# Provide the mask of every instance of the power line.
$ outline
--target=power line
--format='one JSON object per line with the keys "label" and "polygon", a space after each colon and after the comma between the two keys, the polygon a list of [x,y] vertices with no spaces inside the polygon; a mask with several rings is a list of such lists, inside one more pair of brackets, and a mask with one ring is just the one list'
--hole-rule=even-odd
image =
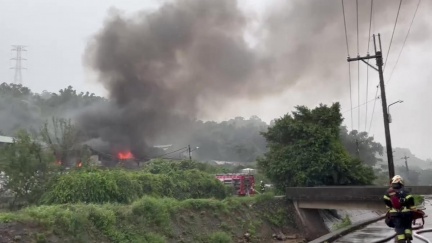
{"label": "power line", "polygon": [[[357,56],[361,56],[359,54],[359,21],[358,0],[356,0],[356,10],[357,28]],[[356,62],[358,63],[357,77],[358,75],[358,106],[360,106],[360,66],[360,62]],[[358,109],[358,130],[360,130],[360,109]]]}
{"label": "power line", "polygon": [[[369,30],[368,41],[367,54],[369,54],[371,37],[372,15],[373,17],[373,0],[371,0],[370,18]],[[369,71],[369,67],[367,64],[367,72],[366,83],[367,81],[366,88],[366,100],[368,100],[368,95]],[[368,106],[366,103],[365,121],[365,132],[367,128],[368,114]],[[367,61],[368,65],[369,63],[369,58]],[[376,96],[374,100],[376,100],[377,97]]]}
{"label": "power line", "polygon": [[373,107],[371,118],[370,124],[368,132],[369,134],[370,132],[373,120],[373,117],[375,109],[376,102],[377,98],[376,100],[378,93],[379,85],[377,85],[375,97],[375,101]]}
{"label": "power line", "polygon": [[369,53],[370,48],[371,32],[372,23],[373,9],[373,0],[371,0],[370,18],[369,30],[368,41],[368,45],[367,52]]}
{"label": "power line", "polygon": [[415,18],[420,4],[421,2],[421,0],[418,0],[417,6],[412,19],[407,33],[404,40],[402,47],[397,58],[397,60],[390,74],[389,79],[387,82],[387,84],[389,83],[392,77],[394,71],[399,61],[400,57],[402,53],[408,37]]}
{"label": "power line", "polygon": [[348,41],[347,32],[346,21],[344,7],[344,0],[341,0],[342,4],[342,10],[344,23],[345,31],[346,43],[347,51],[348,57],[349,55],[349,48]]}
{"label": "power line", "polygon": [[388,50],[384,64],[384,66],[383,70],[385,70],[387,62],[388,62],[388,58],[390,51],[392,43],[392,42],[394,35],[398,20],[398,17],[400,12],[402,1],[403,0],[400,0],[400,1],[397,13],[395,22],[391,38]]}
{"label": "power line", "polygon": [[376,100],[376,99],[379,99],[379,97],[378,97],[375,99],[372,99],[370,100],[361,104],[361,105],[351,108],[353,109],[346,110],[343,112],[342,113],[342,114],[350,111],[361,107],[371,102]]}
{"label": "power line", "polygon": [[[156,158],[157,158],[171,154],[176,152],[180,152],[178,151],[185,152],[188,148],[189,147],[184,147],[182,148],[181,148],[177,150],[173,151],[163,154],[156,156]],[[185,150],[183,151],[180,150]]]}
{"label": "power line", "polygon": [[359,14],[358,7],[358,0],[356,0],[356,11],[357,27],[357,53],[359,56],[359,17],[358,12]]}
{"label": "power line", "polygon": [[[383,70],[385,70],[385,69],[387,62],[388,57],[390,52],[391,46],[395,31],[397,24],[398,17],[399,15],[402,2],[402,0],[400,0],[400,1],[396,17],[395,24],[393,29],[391,38],[387,54],[384,64]],[[375,107],[376,102],[374,102],[374,104],[372,112],[370,124],[368,132],[369,134],[372,124]],[[377,97],[378,93],[379,85],[377,85],[376,93],[375,97]]]}
{"label": "power line", "polygon": [[[352,95],[351,78],[351,72],[350,63],[348,63],[349,77],[350,98],[351,116],[351,130],[353,130],[353,116],[352,107],[353,109],[352,102]],[[343,17],[344,23],[345,37],[346,41],[347,53],[348,58],[349,56],[349,47],[347,33],[346,20],[344,8],[344,0],[341,0]]]}

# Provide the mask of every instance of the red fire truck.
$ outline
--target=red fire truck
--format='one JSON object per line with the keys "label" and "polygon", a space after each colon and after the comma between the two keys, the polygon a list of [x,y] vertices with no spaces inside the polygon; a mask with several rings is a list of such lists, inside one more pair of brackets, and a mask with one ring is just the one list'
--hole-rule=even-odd
{"label": "red fire truck", "polygon": [[247,174],[219,174],[215,177],[222,182],[227,185],[231,185],[233,186],[234,194],[240,196],[250,196],[256,194],[256,192],[254,188],[255,186],[255,180],[253,175]]}

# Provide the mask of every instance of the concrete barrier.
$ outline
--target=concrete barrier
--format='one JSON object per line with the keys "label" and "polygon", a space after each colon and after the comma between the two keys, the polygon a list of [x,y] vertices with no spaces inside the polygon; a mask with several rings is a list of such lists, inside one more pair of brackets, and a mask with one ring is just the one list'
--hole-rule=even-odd
{"label": "concrete barrier", "polygon": [[300,220],[301,226],[303,230],[304,235],[306,236],[306,240],[308,240],[316,238],[329,232],[320,214],[318,209],[304,209],[299,207],[296,201],[292,201],[297,215]]}

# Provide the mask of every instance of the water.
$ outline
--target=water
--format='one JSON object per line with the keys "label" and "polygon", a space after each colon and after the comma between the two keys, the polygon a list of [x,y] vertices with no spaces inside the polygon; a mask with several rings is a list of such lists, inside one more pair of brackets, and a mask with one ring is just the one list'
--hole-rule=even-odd
{"label": "water", "polygon": [[377,239],[385,238],[390,236],[394,233],[393,232],[382,220],[375,223],[371,224],[366,227],[362,229],[349,234],[341,238],[334,242],[345,243],[370,243]]}
{"label": "water", "polygon": [[381,215],[383,213],[367,210],[337,210],[337,214],[341,219],[336,218],[335,215],[332,214],[327,211],[321,209],[320,213],[321,217],[329,230],[333,230],[334,225],[340,223],[347,215],[353,224],[354,223],[377,217]]}
{"label": "water", "polygon": [[[362,229],[349,234],[339,239],[334,242],[345,243],[370,243],[375,241],[381,239],[388,237],[394,234],[394,229],[390,228],[385,224],[384,219],[375,223],[371,224],[366,227]],[[424,228],[432,228],[432,196],[425,196],[425,208],[426,206],[425,213],[430,217],[425,218],[425,223]],[[427,237],[432,240],[432,233],[426,233],[421,235]],[[411,242],[416,243],[422,243],[422,241],[415,239]],[[394,242],[394,239],[393,239],[387,242]],[[419,222],[419,220],[416,221]]]}

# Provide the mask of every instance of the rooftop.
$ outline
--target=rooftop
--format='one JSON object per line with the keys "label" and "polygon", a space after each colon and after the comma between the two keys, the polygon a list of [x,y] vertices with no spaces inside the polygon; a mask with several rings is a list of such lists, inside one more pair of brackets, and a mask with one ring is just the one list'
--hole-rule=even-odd
{"label": "rooftop", "polygon": [[0,143],[12,143],[14,142],[14,138],[13,137],[3,136],[0,135]]}

